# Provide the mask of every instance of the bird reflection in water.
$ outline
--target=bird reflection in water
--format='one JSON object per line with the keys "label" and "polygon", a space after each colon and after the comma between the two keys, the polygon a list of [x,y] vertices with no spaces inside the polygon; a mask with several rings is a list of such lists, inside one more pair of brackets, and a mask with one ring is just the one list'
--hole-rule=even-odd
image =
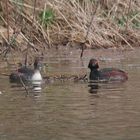
{"label": "bird reflection in water", "polygon": [[98,83],[96,82],[89,82],[88,88],[89,87],[90,87],[89,92],[89,93],[93,94],[97,94],[99,87]]}
{"label": "bird reflection in water", "polygon": [[40,81],[31,81],[32,88],[33,92],[34,92],[38,93],[41,92],[42,88],[41,86],[42,84],[42,80],[38,80]]}

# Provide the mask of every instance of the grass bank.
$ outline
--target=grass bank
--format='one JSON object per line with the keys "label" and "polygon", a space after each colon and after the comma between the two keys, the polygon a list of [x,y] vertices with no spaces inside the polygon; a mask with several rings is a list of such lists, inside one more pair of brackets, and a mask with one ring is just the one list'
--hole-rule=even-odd
{"label": "grass bank", "polygon": [[7,50],[17,50],[24,51],[28,48],[37,51],[44,51],[44,49],[53,47],[61,45],[65,46],[80,47],[82,43],[88,48],[108,48],[112,47],[117,48],[129,48],[140,47],[140,1],[138,0],[87,0],[23,0],[1,0],[0,5],[0,50],[2,54],[7,48],[11,48]]}

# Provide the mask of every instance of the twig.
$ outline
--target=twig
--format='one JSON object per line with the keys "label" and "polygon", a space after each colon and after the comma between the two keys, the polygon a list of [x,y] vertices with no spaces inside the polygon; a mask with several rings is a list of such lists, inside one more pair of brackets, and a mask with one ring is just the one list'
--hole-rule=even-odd
{"label": "twig", "polygon": [[126,26],[125,30],[127,30],[128,26],[129,15],[131,8],[131,4],[132,0],[130,0],[129,3],[129,5],[127,15]]}
{"label": "twig", "polygon": [[[3,32],[0,32],[0,34],[7,44],[10,46],[14,39],[15,40],[19,34],[23,37],[23,39],[34,49],[38,49],[34,47],[36,46],[28,40],[22,33],[23,32],[18,32],[15,34],[13,34],[14,36],[12,40],[8,41],[6,37],[1,33]],[[0,16],[2,20],[3,20],[6,25],[7,25],[7,23],[4,19],[4,18],[1,17],[3,16]],[[12,29],[9,25],[9,29],[11,29],[8,31],[12,30]]]}
{"label": "twig", "polygon": [[[84,43],[85,45],[85,43],[87,40],[90,30],[92,23],[94,19],[96,13],[99,5],[99,0],[94,11],[92,15],[92,17],[87,30]],[[81,46],[82,52],[81,50],[80,58],[84,57],[83,56],[84,50],[84,45],[83,45]]]}
{"label": "twig", "polygon": [[[20,82],[24,88],[28,96],[29,92],[24,83],[19,73],[18,74],[20,81]],[[12,58],[15,64],[15,60],[13,56]],[[16,69],[18,69],[17,67]]]}
{"label": "twig", "polygon": [[127,45],[132,49],[134,49],[130,43],[121,35],[114,29],[110,26],[106,24],[105,25],[109,28],[117,35],[123,40],[124,40],[124,43],[125,41]]}
{"label": "twig", "polygon": [[[36,0],[34,0],[34,7],[33,12],[33,16],[31,24],[30,38],[31,40],[32,34],[32,33],[34,26],[33,27],[34,23],[35,16],[36,8]],[[28,59],[28,55],[29,47],[30,43],[28,43],[27,48],[25,59],[25,68],[27,65]]]}
{"label": "twig", "polygon": [[[50,44],[46,41],[47,39],[48,41],[47,36],[44,30],[41,25],[37,22],[35,18],[34,19],[34,27],[35,25],[37,29],[43,36],[44,40],[47,45],[48,45]],[[19,14],[26,20],[29,22],[31,23],[29,24],[32,24],[32,20],[27,13],[22,13],[24,12],[20,13],[17,14]],[[26,43],[30,42],[30,44],[34,49],[35,47],[33,43],[32,43],[22,34],[23,38],[28,42]],[[17,12],[18,12],[18,11],[17,10]]]}
{"label": "twig", "polygon": [[[18,5],[23,6],[27,8],[34,9],[34,7],[30,5],[21,3],[22,2],[18,2],[14,0],[8,0],[12,3],[14,3]],[[37,9],[36,10],[41,11],[43,10],[39,8],[35,8]]]}
{"label": "twig", "polygon": [[9,30],[9,13],[8,0],[6,0],[6,21],[7,19],[6,23],[7,21],[6,27],[7,25],[7,40],[5,37],[6,44],[7,42],[7,47],[8,47],[6,51],[5,52],[4,56],[5,58],[7,54],[10,50],[10,46],[9,43],[10,39]]}
{"label": "twig", "polygon": [[9,35],[9,11],[8,4],[8,0],[6,0],[6,9],[7,13],[6,11],[7,24],[7,39],[9,43],[9,38],[10,40]]}
{"label": "twig", "polygon": [[18,74],[20,81],[25,90],[28,96],[29,92],[24,83],[20,75]]}

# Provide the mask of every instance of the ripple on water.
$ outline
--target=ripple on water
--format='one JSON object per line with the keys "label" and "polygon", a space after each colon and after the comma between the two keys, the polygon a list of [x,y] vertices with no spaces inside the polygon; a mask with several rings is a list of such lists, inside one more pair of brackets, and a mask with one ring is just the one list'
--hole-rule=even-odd
{"label": "ripple on water", "polygon": [[[3,93],[0,97],[0,139],[13,140],[18,140],[22,139],[31,140],[45,139],[54,140],[94,140],[101,140],[105,139],[109,140],[124,139],[122,140],[133,139],[140,139],[140,123],[139,119],[140,113],[140,98],[139,93],[140,89],[139,82],[140,75],[140,71],[134,68],[133,65],[138,64],[140,60],[139,55],[130,58],[130,51],[128,55],[121,53],[122,57],[119,61],[114,58],[121,54],[113,52],[113,56],[110,56],[111,52],[94,50],[89,52],[86,50],[84,53],[84,58],[81,60],[79,60],[79,52],[74,51],[68,56],[69,52],[65,52],[64,56],[62,51],[60,56],[57,51],[54,55],[51,53],[46,56],[44,61],[49,65],[45,68],[48,73],[55,72],[61,73],[66,72],[75,73],[80,71],[87,72],[87,67],[89,59],[94,56],[96,58],[110,58],[114,60],[105,60],[105,64],[102,60],[101,62],[102,66],[119,66],[119,68],[123,68],[127,71],[129,75],[129,79],[126,83],[116,84],[111,83],[107,84],[99,84],[99,88],[96,89],[96,94],[90,94],[88,84],[84,83],[60,82],[43,85],[41,93],[36,93],[40,96],[36,97],[33,92],[30,92],[28,96],[26,94],[24,88],[13,86],[9,82],[7,77],[0,77],[0,91]],[[70,57],[66,62],[65,57]],[[57,57],[55,58],[56,53]],[[138,53],[137,51],[135,55]]]}

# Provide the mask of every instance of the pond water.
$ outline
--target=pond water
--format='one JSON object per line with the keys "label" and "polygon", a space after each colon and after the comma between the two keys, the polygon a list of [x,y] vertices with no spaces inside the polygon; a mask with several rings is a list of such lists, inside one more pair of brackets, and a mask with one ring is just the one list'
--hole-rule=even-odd
{"label": "pond water", "polygon": [[[43,73],[59,74],[66,73],[70,74],[89,73],[87,66],[90,58],[93,57],[99,59],[100,67],[116,67],[125,70],[128,74],[129,78],[127,82],[119,84],[120,83],[108,84],[100,84],[96,92],[92,94],[89,91],[88,83],[80,82],[75,83],[70,81],[65,82],[59,81],[48,84],[44,84],[40,93],[29,92],[28,96],[26,92],[22,87],[9,83],[8,76],[0,76],[0,140],[136,140],[140,139],[140,50],[138,49],[131,51],[119,51],[110,49],[106,50],[85,50],[82,61],[79,57],[79,50],[74,50],[65,48],[67,49],[61,50],[61,49],[56,52],[50,51],[45,55],[44,62],[48,65]],[[3,66],[1,61],[1,71],[9,72],[9,68]]]}

